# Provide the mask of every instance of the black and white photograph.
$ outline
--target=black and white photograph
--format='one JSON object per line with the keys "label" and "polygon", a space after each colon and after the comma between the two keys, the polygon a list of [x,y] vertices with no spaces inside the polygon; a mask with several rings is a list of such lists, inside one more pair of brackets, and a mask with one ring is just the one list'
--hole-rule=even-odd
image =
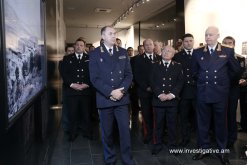
{"label": "black and white photograph", "polygon": [[42,13],[40,0],[23,0],[21,4],[16,0],[5,0],[4,3],[5,28],[6,58],[7,91],[8,109],[8,113],[7,111],[9,121],[11,121],[28,103],[31,99],[41,91],[44,86],[45,79],[44,64],[45,57],[42,48],[44,44],[43,28],[42,17]]}

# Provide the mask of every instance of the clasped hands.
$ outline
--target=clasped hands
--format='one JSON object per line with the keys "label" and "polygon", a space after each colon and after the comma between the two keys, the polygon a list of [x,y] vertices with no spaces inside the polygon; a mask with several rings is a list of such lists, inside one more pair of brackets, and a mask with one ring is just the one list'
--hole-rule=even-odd
{"label": "clasped hands", "polygon": [[85,83],[79,84],[75,83],[72,83],[70,87],[76,90],[82,91],[82,90],[87,88],[90,86],[86,84]]}
{"label": "clasped hands", "polygon": [[158,97],[160,100],[161,101],[171,100],[175,98],[173,94],[169,93],[170,94],[165,94],[163,93],[158,96]]}
{"label": "clasped hands", "polygon": [[124,93],[123,89],[124,91],[124,87],[116,89],[115,89],[111,92],[110,96],[110,100],[114,101],[118,101],[119,100],[123,97]]}
{"label": "clasped hands", "polygon": [[240,79],[239,81],[239,85],[243,87],[247,85],[247,81],[244,79]]}

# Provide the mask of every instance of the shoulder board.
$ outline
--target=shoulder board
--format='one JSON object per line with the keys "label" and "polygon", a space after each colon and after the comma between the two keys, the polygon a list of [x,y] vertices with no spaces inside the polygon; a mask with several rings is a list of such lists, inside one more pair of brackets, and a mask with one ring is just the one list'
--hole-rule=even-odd
{"label": "shoulder board", "polygon": [[201,45],[203,46],[200,46],[194,49],[198,49],[206,47],[204,46],[206,45]]}
{"label": "shoulder board", "polygon": [[225,47],[232,48],[233,48],[233,47],[222,43],[221,45]]}

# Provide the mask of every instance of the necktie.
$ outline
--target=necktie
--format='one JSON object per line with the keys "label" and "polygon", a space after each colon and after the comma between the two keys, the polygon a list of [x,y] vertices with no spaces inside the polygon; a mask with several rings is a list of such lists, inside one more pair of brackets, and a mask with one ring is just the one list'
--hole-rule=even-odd
{"label": "necktie", "polygon": [[189,49],[187,52],[188,55],[191,55],[191,51]]}
{"label": "necktie", "polygon": [[167,70],[168,66],[168,62],[165,62],[164,65],[164,66]]}
{"label": "necktie", "polygon": [[210,54],[213,55],[214,51],[213,49],[210,49]]}
{"label": "necktie", "polygon": [[81,54],[78,54],[78,60],[80,60],[81,56]]}
{"label": "necktie", "polygon": [[109,53],[111,57],[113,55],[112,50],[113,49],[109,49]]}
{"label": "necktie", "polygon": [[149,55],[149,58],[152,62],[152,55]]}

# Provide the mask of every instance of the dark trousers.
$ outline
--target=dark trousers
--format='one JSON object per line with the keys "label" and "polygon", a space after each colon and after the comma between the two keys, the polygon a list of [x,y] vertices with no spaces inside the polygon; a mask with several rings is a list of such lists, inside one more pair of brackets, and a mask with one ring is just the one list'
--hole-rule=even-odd
{"label": "dark trousers", "polygon": [[69,113],[69,108],[67,104],[66,98],[63,92],[62,97],[62,116],[61,121],[62,127],[64,131],[69,132],[70,128],[70,124]]}
{"label": "dark trousers", "polygon": [[195,111],[196,107],[196,103],[195,99],[183,99],[183,97],[179,103],[179,111],[180,123],[182,136],[182,140],[185,141],[189,141],[190,139],[191,129],[190,124],[194,122],[196,118]]}
{"label": "dark trousers", "polygon": [[148,97],[140,97],[141,108],[142,116],[143,128],[144,140],[152,140],[153,136],[153,115],[152,100],[152,96]]}
{"label": "dark trousers", "polygon": [[119,106],[99,109],[100,124],[101,128],[102,135],[102,139],[104,151],[104,159],[106,164],[109,163],[114,163],[116,160],[116,153],[114,148],[113,137],[113,124],[114,118],[116,119],[119,131],[120,143],[121,156],[123,164],[126,165],[133,165],[131,150],[130,134],[129,125],[129,119],[128,106],[126,105],[122,105],[124,106]]}
{"label": "dark trousers", "polygon": [[197,130],[198,136],[198,144],[200,148],[207,149],[211,147],[210,143],[209,132],[211,120],[212,116],[213,116],[216,141],[218,145],[219,149],[224,149],[226,148],[227,140],[227,120],[226,122],[227,114],[227,100],[215,103],[206,103],[199,101],[197,101],[197,108],[196,110],[197,114],[198,132]]}
{"label": "dark trousers", "polygon": [[239,96],[240,94],[240,90],[238,84],[237,86],[231,87],[229,97],[228,108],[227,115],[228,133],[228,143],[234,143],[237,139],[237,126],[236,115],[238,103]]}
{"label": "dark trousers", "polygon": [[243,92],[240,92],[240,105],[241,119],[240,124],[242,129],[247,132],[247,91]]}
{"label": "dark trousers", "polygon": [[164,122],[165,118],[167,122],[168,136],[168,147],[171,148],[176,146],[176,128],[177,110],[177,106],[173,106],[169,107],[154,107],[154,142],[155,146],[162,146],[162,140]]}
{"label": "dark trousers", "polygon": [[72,134],[76,134],[78,130],[78,128],[81,128],[82,130],[82,134],[85,136],[91,136],[91,120],[90,116],[91,104],[91,96],[89,95],[78,95],[74,96],[67,96],[66,99],[67,103],[66,103],[69,109],[70,128],[70,133]]}

